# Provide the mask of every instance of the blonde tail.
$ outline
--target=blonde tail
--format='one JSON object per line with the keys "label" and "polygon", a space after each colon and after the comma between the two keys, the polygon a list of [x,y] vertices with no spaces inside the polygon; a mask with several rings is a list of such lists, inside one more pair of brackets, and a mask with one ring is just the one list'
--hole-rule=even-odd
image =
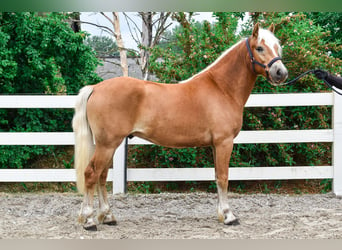
{"label": "blonde tail", "polygon": [[85,181],[84,174],[85,170],[89,163],[94,152],[93,136],[87,120],[87,111],[86,107],[89,96],[92,94],[93,88],[92,86],[84,86],[80,91],[78,96],[77,96],[75,108],[75,113],[72,121],[72,125],[75,136],[75,167],[77,175],[77,188],[80,193],[84,193],[85,185]]}

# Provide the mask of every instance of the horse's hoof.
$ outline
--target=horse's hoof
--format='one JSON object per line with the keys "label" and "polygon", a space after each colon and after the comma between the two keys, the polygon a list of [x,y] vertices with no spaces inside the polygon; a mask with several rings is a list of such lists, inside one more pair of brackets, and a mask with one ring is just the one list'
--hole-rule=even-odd
{"label": "horse's hoof", "polygon": [[224,224],[226,225],[230,225],[235,226],[240,225],[239,219],[237,217],[236,219],[231,221],[227,223]]}
{"label": "horse's hoof", "polygon": [[89,226],[85,227],[87,226],[83,226],[84,229],[88,231],[97,231],[97,226],[96,225],[93,225]]}
{"label": "horse's hoof", "polygon": [[116,220],[112,220],[114,221],[103,222],[103,224],[111,226],[113,226],[117,225],[117,221]]}
{"label": "horse's hoof", "polygon": [[98,222],[105,225],[113,226],[117,225],[117,222],[113,214],[110,213],[105,215],[103,214],[98,215]]}

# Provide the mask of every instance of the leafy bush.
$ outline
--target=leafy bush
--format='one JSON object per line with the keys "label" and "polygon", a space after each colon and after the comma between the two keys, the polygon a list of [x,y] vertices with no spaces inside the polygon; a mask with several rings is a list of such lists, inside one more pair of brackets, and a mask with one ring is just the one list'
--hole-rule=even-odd
{"label": "leafy bush", "polygon": [[167,38],[173,42],[165,46],[156,47],[152,50],[150,66],[150,70],[155,74],[161,82],[176,82],[187,79],[197,73],[208,65],[215,61],[218,56],[236,42],[237,38],[234,34],[237,27],[238,20],[238,16],[231,13],[214,13],[217,18],[217,22],[213,25],[206,21],[202,23],[196,22],[189,18],[183,13],[178,13],[173,15],[173,19],[174,17],[181,25],[175,28],[171,38]]}
{"label": "leafy bush", "polygon": [[[100,81],[100,79],[95,73],[98,62],[92,49],[82,43],[86,37],[85,33],[74,33],[66,21],[69,16],[59,13],[52,13],[45,16],[24,12],[26,13],[0,13],[0,94],[66,94],[77,93],[82,86]],[[72,110],[28,109],[0,109],[0,132],[7,132],[71,131]],[[38,146],[25,147],[1,146],[0,164],[1,168],[23,168],[29,160],[49,153],[54,147]]]}

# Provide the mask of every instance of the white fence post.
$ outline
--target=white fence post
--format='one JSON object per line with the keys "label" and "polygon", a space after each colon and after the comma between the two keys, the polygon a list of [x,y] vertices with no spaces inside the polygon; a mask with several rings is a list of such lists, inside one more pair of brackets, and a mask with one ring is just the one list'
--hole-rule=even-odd
{"label": "white fence post", "polygon": [[127,176],[126,175],[126,151],[127,139],[124,139],[123,141],[118,148],[117,148],[113,158],[113,194],[124,193],[125,193]]}
{"label": "white fence post", "polygon": [[334,93],[333,119],[333,129],[334,133],[333,150],[333,162],[334,170],[333,187],[333,191],[336,196],[342,196],[342,96],[337,95],[339,94]]}

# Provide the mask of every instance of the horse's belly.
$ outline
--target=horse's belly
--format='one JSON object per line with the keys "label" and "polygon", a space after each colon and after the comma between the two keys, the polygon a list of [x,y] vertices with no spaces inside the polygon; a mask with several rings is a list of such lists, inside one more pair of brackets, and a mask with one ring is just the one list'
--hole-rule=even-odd
{"label": "horse's belly", "polygon": [[169,147],[190,147],[207,146],[211,145],[211,134],[209,129],[197,126],[188,126],[180,127],[175,124],[170,124],[170,123],[163,126],[154,126],[136,127],[132,134],[132,135],[137,136],[152,142],[158,145]]}

